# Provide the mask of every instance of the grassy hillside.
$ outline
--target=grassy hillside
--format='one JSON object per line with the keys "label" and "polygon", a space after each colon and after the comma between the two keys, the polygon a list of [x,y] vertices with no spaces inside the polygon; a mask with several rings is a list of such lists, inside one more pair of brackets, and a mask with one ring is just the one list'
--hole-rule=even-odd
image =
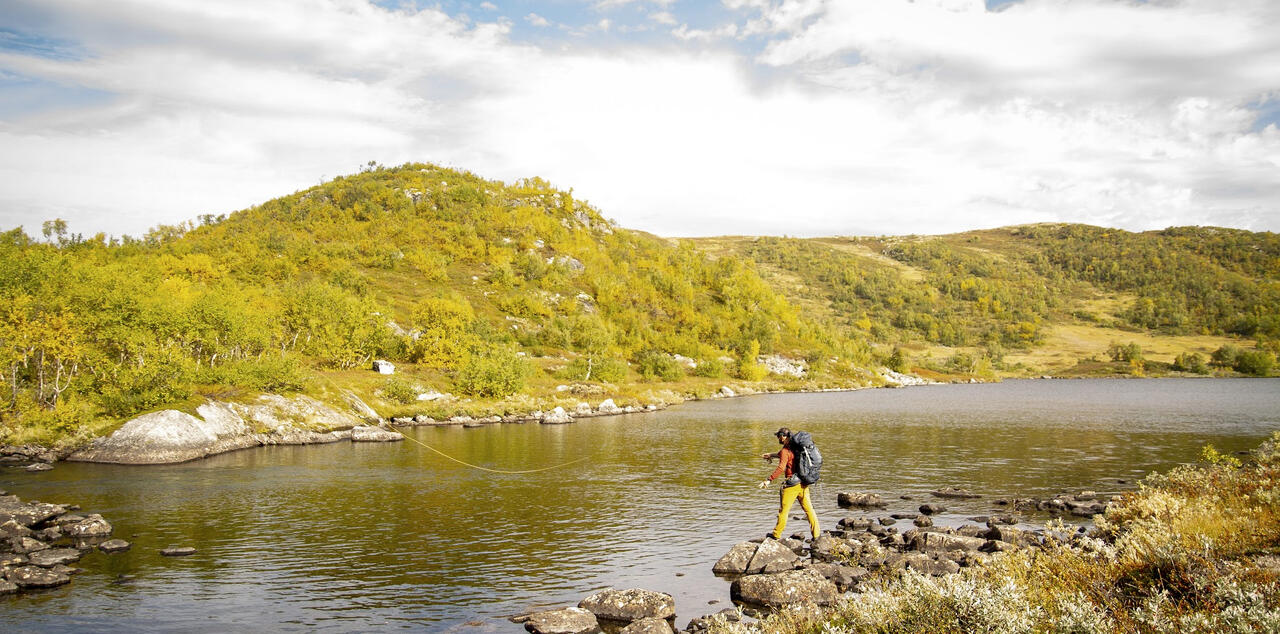
{"label": "grassy hillside", "polygon": [[[16,229],[0,235],[0,263],[7,273],[0,281],[0,419],[8,441],[75,439],[102,432],[131,416],[160,407],[189,406],[208,396],[239,398],[262,392],[304,391],[328,398],[350,388],[387,413],[489,413],[554,404],[557,385],[576,385],[574,403],[584,394],[635,401],[650,391],[709,393],[730,380],[754,382],[766,378],[760,355],[781,355],[808,363],[807,384],[851,385],[870,380],[867,346],[804,316],[768,286],[745,259],[711,257],[689,244],[619,228],[590,206],[536,178],[508,184],[434,166],[414,164],[392,169],[376,167],[224,217],[202,216],[199,226],[158,227],[139,240],[69,235],[64,224],[48,222],[41,242]],[[389,379],[367,370],[373,358],[392,360],[401,370]],[[458,398],[418,403],[418,393],[449,392]]]}
{"label": "grassy hillside", "polygon": [[[771,283],[795,304],[853,330],[879,347],[898,347],[905,364],[925,373],[994,375],[1081,374],[1085,375],[1235,372],[1266,374],[1280,338],[1280,235],[1214,228],[1177,228],[1143,234],[1079,225],[1035,225],[939,236],[798,239],[770,237],[701,239],[699,243],[711,252],[752,259]],[[1221,349],[1216,367],[1212,355]]]}

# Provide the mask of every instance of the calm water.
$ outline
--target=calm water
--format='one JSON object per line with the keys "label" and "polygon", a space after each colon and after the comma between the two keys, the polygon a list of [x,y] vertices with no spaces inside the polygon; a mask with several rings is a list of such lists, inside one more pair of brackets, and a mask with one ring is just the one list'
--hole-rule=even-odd
{"label": "calm water", "polygon": [[[728,584],[710,574],[711,565],[733,544],[771,529],[777,490],[761,491],[754,486],[770,469],[756,456],[777,447],[770,433],[782,425],[812,431],[826,459],[814,503],[826,528],[848,514],[835,505],[838,491],[876,491],[894,502],[883,514],[914,509],[938,486],[961,486],[985,495],[977,501],[949,501],[945,524],[992,511],[992,497],[1039,496],[1089,489],[1105,492],[1124,490],[1143,474],[1193,460],[1208,442],[1225,451],[1249,449],[1280,428],[1280,380],[1170,380],[1011,381],[1000,384],[761,396],[687,404],[658,413],[591,419],[569,426],[497,425],[478,428],[423,428],[410,431],[418,440],[467,462],[507,470],[530,469],[588,458],[563,469],[527,475],[499,475],[462,467],[410,442],[260,448],[181,465],[138,467],[60,463],[53,472],[0,471],[0,487],[29,500],[77,504],[107,517],[134,549],[118,555],[89,554],[71,585],[36,594],[0,598],[0,628],[6,631],[163,630],[352,630],[393,629],[474,632],[521,632],[502,617],[532,608],[570,605],[603,586],[652,588],[676,595],[678,624],[728,606]],[[190,545],[200,550],[189,558],[161,558],[159,548]],[[803,519],[790,523],[788,532],[806,530]]]}

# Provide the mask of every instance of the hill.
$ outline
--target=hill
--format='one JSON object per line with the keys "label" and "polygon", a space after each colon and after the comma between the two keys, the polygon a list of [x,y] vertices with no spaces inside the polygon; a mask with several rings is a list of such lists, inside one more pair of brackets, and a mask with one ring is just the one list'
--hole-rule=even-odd
{"label": "hill", "polygon": [[[75,235],[60,220],[46,223],[41,241],[18,228],[0,235],[0,442],[80,443],[140,413],[163,408],[192,409],[207,398],[249,400],[262,393],[305,393],[335,404],[352,391],[387,416],[519,413],[612,398],[620,405],[668,402],[712,394],[729,382],[737,389],[810,389],[881,384],[882,365],[943,380],[996,379],[1003,376],[1270,372],[1280,333],[1280,240],[1275,235],[1205,227],[1136,233],[1074,225],[1028,226],[941,236],[798,239],[770,237],[673,240],[619,227],[586,202],[535,177],[508,184],[433,165],[410,164],[394,168],[377,166],[225,216],[201,216],[198,223],[157,227],[141,238]],[[369,370],[374,358],[397,364],[390,378]]]}
{"label": "hill", "polygon": [[[507,184],[432,165],[412,164],[390,169],[375,167],[223,217],[203,216],[198,224],[158,227],[139,239],[70,235],[62,222],[47,223],[43,243],[16,229],[0,235],[0,263],[8,273],[0,282],[1,416],[8,441],[74,440],[100,433],[138,413],[163,407],[189,408],[206,397],[247,398],[260,392],[305,392],[332,400],[341,390],[354,390],[385,413],[482,414],[574,403],[607,394],[633,402],[711,393],[731,378],[754,382],[766,378],[760,355],[782,355],[807,367],[804,385],[857,385],[873,380],[867,346],[803,315],[770,288],[745,258],[708,256],[686,241],[668,240],[615,226],[591,206],[537,178]],[[367,370],[373,358],[392,360],[401,369],[390,379]],[[419,402],[420,394],[455,396]],[[559,385],[570,385],[575,393],[557,394]]]}
{"label": "hill", "polygon": [[776,288],[810,313],[842,323],[878,345],[897,345],[923,370],[1019,375],[1129,373],[1207,370],[1211,355],[1226,346],[1217,360],[1224,366],[1236,366],[1236,356],[1251,343],[1273,356],[1280,333],[1280,235],[1199,226],[1138,233],[1080,225],[1034,225],[938,236],[797,239],[789,238],[713,238],[698,241],[707,251],[752,259]]}

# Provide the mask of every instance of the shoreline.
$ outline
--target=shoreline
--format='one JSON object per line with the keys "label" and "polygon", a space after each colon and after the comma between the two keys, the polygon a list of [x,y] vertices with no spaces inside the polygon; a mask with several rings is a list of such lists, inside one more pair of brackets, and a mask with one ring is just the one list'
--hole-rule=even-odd
{"label": "shoreline", "polygon": [[[274,445],[297,445],[326,444],[345,440],[355,442],[394,442],[403,438],[387,436],[356,438],[352,436],[372,428],[399,436],[398,428],[438,426],[475,427],[497,424],[569,424],[584,419],[611,416],[652,413],[690,402],[768,395],[852,392],[861,390],[954,385],[979,385],[1012,381],[1072,380],[1112,380],[1251,379],[1272,377],[1226,376],[1134,376],[1130,375],[997,377],[992,379],[937,381],[912,375],[897,375],[910,379],[906,384],[865,385],[841,387],[783,389],[756,389],[750,386],[725,384],[718,390],[706,396],[689,393],[679,395],[682,399],[619,407],[613,404],[613,396],[608,395],[593,408],[587,400],[581,400],[572,411],[559,406],[551,411],[537,410],[483,417],[460,415],[438,420],[424,415],[385,417],[353,395],[347,394],[349,411],[343,412],[304,395],[295,395],[294,400],[306,400],[330,410],[325,416],[346,418],[341,423],[318,426],[310,422],[273,427],[265,433],[261,431],[236,434],[221,433],[208,447],[181,458],[150,461],[98,459],[87,456],[76,457],[124,429],[92,439],[88,447],[48,447],[37,445],[0,445],[0,458],[11,464],[25,459],[28,470],[42,470],[56,463],[69,461],[144,466],[154,464],[180,464],[236,451]],[[158,414],[182,415],[200,422],[200,419],[179,410],[160,410],[131,419],[125,425]],[[198,414],[205,406],[253,408],[251,405],[230,404],[210,400],[196,408]],[[257,399],[278,402],[289,398],[274,394],[261,394]]]}

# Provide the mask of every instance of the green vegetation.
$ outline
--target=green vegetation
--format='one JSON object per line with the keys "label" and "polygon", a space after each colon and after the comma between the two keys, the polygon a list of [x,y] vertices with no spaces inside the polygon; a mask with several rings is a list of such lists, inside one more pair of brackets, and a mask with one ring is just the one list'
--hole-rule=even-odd
{"label": "green vegetation", "polygon": [[[132,415],[163,407],[188,407],[206,397],[247,398],[258,392],[336,392],[335,388],[353,388],[390,411],[414,404],[416,389],[447,391],[476,399],[473,410],[520,393],[547,394],[554,379],[601,383],[685,381],[676,353],[703,363],[768,353],[840,359],[810,379],[847,385],[864,381],[865,348],[800,315],[740,258],[711,258],[687,242],[675,242],[616,227],[588,205],[536,178],[506,184],[431,165],[413,164],[391,169],[376,167],[223,217],[203,216],[199,225],[160,226],[141,238],[69,235],[65,221],[47,222],[41,242],[16,229],[0,234],[0,414],[0,442],[76,442],[108,430]],[[403,376],[383,384],[361,374],[376,357],[396,362]],[[703,377],[679,391],[712,390]]]}
{"label": "green vegetation", "polygon": [[1090,537],[1078,542],[1053,544],[1041,551],[1015,551],[947,577],[932,578],[913,571],[885,577],[815,620],[787,613],[766,618],[761,631],[773,633],[816,633],[1071,632],[1247,632],[1280,630],[1280,488],[1280,432],[1255,452],[1249,465],[1206,447],[1202,464],[1179,467],[1169,473],[1149,476],[1138,490],[1115,501]]}
{"label": "green vegetation", "polygon": [[[558,381],[573,383],[570,395],[642,399],[658,392],[691,395],[712,393],[727,379],[781,389],[870,385],[880,365],[944,380],[1036,374],[1036,351],[1068,344],[1078,353],[1061,371],[1075,374],[1230,373],[1269,376],[1280,348],[1280,241],[1273,234],[1197,228],[1138,234],[1080,226],[1034,226],[934,237],[799,240],[786,238],[669,240],[617,227],[587,204],[535,177],[506,184],[430,164],[368,169],[230,215],[200,217],[200,223],[156,227],[141,238],[73,235],[63,220],[44,223],[41,241],[17,228],[0,237],[0,442],[80,443],[142,412],[167,407],[190,408],[207,398],[248,399],[262,392],[303,392],[327,399],[349,388],[388,413],[473,412],[541,406],[556,399]],[[770,375],[762,356],[806,360],[810,372],[802,379]],[[396,362],[402,383],[384,383],[367,370],[375,358]],[[1066,328],[1093,329],[1136,349],[1116,355],[1096,333],[1062,340]],[[427,406],[413,391],[453,393],[462,398]],[[1202,338],[1169,351],[1156,349],[1177,337]],[[1191,354],[1212,355],[1208,366]]]}

